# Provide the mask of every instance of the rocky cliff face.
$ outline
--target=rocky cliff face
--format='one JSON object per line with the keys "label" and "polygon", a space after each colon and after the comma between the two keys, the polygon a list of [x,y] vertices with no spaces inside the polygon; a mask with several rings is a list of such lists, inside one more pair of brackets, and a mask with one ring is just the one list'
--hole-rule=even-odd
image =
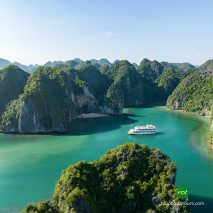
{"label": "rocky cliff face", "polygon": [[110,67],[105,66],[101,68],[101,72],[111,78],[113,82],[108,91],[108,96],[113,98],[113,100],[116,100],[116,104],[126,106],[136,106],[150,104],[158,102],[165,102],[167,98],[182,79],[190,73],[194,68],[193,66],[178,64],[172,64],[164,62],[160,63],[156,61],[151,61],[147,59],[141,61],[140,66],[135,66],[127,61],[123,60],[114,62]]}
{"label": "rocky cliff face", "polygon": [[213,153],[213,122],[212,120],[211,127],[211,131],[208,137],[208,146],[209,150]]}
{"label": "rocky cliff face", "polygon": [[[213,116],[213,64],[213,60],[210,60],[205,63],[198,69],[190,75],[183,79],[173,92],[169,97],[167,101],[167,106],[174,110],[182,110],[196,113],[205,116]],[[208,138],[207,142],[209,150],[213,153],[213,131],[211,126],[211,131]]]}
{"label": "rocky cliff face", "polygon": [[[41,68],[31,75],[25,87],[24,92],[18,99],[9,103],[6,110],[2,116],[1,128],[3,132],[37,133],[42,132],[67,132],[70,121],[80,114],[95,112],[113,114],[117,114],[121,113],[121,109],[113,108],[109,100],[101,93],[99,88],[93,87],[90,86],[90,81],[85,78],[84,81],[79,78],[80,74],[76,71],[66,67],[60,67],[56,68]],[[96,73],[97,75],[101,75],[100,73]]]}
{"label": "rocky cliff face", "polygon": [[181,82],[173,92],[171,96],[170,95],[167,102],[167,106],[172,109],[177,110],[179,110],[178,109],[187,111],[194,112],[201,115],[211,115],[211,108],[213,104],[213,60],[210,60],[205,63],[196,71],[181,81]]}
{"label": "rocky cliff face", "polygon": [[107,152],[100,160],[93,162],[80,162],[73,165],[63,172],[55,188],[53,197],[51,201],[30,205],[22,213],[40,213],[45,212],[66,213],[71,212],[76,213],[80,212],[82,213],[107,212],[118,213],[127,212],[131,213],[136,212],[180,212],[184,213],[189,212],[186,206],[165,205],[161,205],[161,202],[181,202],[175,194],[175,181],[176,169],[174,163],[165,155],[158,150],[154,149],[150,149],[144,145],[140,146],[136,144],[130,143],[118,147]]}
{"label": "rocky cliff face", "polygon": [[213,153],[213,108],[212,106],[211,113],[212,111],[211,117],[211,121],[210,132],[208,138],[208,147],[210,152]]}
{"label": "rocky cliff face", "polygon": [[23,91],[25,85],[28,78],[29,74],[25,72],[18,67],[14,65],[10,65],[4,68],[5,69],[0,70],[0,116],[4,111],[6,107],[7,104],[11,101],[17,98]]}
{"label": "rocky cliff face", "polygon": [[107,92],[108,97],[110,97],[114,103],[123,106],[121,107],[128,106],[135,106],[144,104],[146,101],[146,94],[145,96],[146,90],[145,85],[146,85],[142,80],[138,72],[134,66],[126,60],[121,60],[123,61],[116,61],[109,70],[104,71],[112,80],[113,78],[113,82]]}
{"label": "rocky cliff face", "polygon": [[[159,102],[165,102],[166,99],[183,77],[188,74],[190,69],[189,65],[185,66],[184,71],[181,64],[160,63],[156,61],[151,61],[144,59],[138,67],[133,65],[125,60],[117,61],[110,65],[106,64],[97,66],[92,65],[91,62],[79,63],[74,70],[71,66],[60,64],[53,67],[41,67],[30,75],[27,81],[28,75],[23,71],[19,70],[19,76],[14,75],[15,80],[3,81],[3,85],[7,85],[0,93],[1,102],[0,105],[0,130],[8,133],[13,132],[21,133],[58,132],[63,132],[67,131],[71,121],[77,116],[83,113],[90,113],[94,112],[112,114],[122,114],[123,107],[144,105]],[[11,96],[6,96],[9,91]],[[19,79],[25,79],[20,82]]]}

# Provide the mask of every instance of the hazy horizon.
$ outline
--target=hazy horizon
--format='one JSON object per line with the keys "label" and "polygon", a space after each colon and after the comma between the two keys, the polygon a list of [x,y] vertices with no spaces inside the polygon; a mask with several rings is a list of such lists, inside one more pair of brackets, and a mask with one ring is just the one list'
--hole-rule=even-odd
{"label": "hazy horizon", "polygon": [[111,64],[115,62],[117,60],[126,60],[130,62],[130,63],[134,63],[138,65],[140,64],[140,63],[143,59],[147,59],[153,61],[153,60],[157,61],[161,63],[161,62],[176,63],[188,63],[195,66],[199,66],[205,63],[207,61],[212,59],[208,59],[204,61],[200,64],[194,64],[187,61],[178,62],[174,61],[165,61],[167,60],[161,61],[156,59],[152,59],[146,58],[147,57],[141,59],[139,62],[131,61],[125,58],[117,59],[116,59],[112,61],[106,58],[89,58],[83,59],[79,57],[77,57],[65,60],[48,60],[43,63],[37,64],[39,63],[32,63],[28,64],[22,63],[21,62],[16,60],[14,61],[8,59],[2,58],[0,56],[0,59],[7,60],[13,64],[14,63],[19,63],[23,65],[28,66],[32,65],[33,66],[37,66],[35,65],[41,66],[49,62],[60,62],[58,61],[65,62],[71,60],[79,59],[86,62],[86,61],[93,60],[99,60],[104,59],[108,60]]}
{"label": "hazy horizon", "polygon": [[29,0],[0,0],[0,58],[6,59],[12,62],[18,62],[26,65],[35,64],[43,64],[49,61],[64,61],[76,58],[84,60],[106,58],[111,62],[122,59],[126,59],[132,63],[134,62],[138,64],[143,58],[147,58],[151,60],[164,61],[179,63],[188,62],[194,65],[200,65],[209,59],[213,58],[213,28],[212,24],[213,16],[212,10],[213,6],[213,2],[209,0],[186,1],[180,0],[157,2],[153,0],[129,1],[131,0],[103,1],[93,0],[89,2],[85,0],[74,1],[68,0],[39,0],[35,1]]}

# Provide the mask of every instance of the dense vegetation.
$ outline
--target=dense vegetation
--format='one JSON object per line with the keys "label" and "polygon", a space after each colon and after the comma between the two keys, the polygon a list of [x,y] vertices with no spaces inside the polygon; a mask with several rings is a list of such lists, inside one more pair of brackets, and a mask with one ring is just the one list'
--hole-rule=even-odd
{"label": "dense vegetation", "polygon": [[[181,82],[176,88],[168,99],[167,104],[171,109],[180,110],[178,109],[182,110],[192,112],[202,115],[209,115],[213,116],[213,64],[213,60],[210,60],[205,63],[198,69],[182,80]],[[213,130],[211,126],[211,131],[208,138],[208,146],[210,151],[213,152]]]}
{"label": "dense vegetation", "polygon": [[91,163],[87,162],[80,162],[73,165],[63,172],[55,188],[52,200],[34,205],[29,205],[22,213],[66,213],[70,212],[89,213],[106,213],[111,212],[117,213],[121,212],[137,213],[145,212],[150,213],[154,211],[161,212],[188,212],[185,206],[164,205],[160,205],[161,201],[174,202],[179,201],[175,194],[175,173],[176,169],[174,164],[167,156],[156,149],[150,149],[145,145],[138,145],[133,143],[129,143],[120,146],[107,152],[103,157],[96,161]]}
{"label": "dense vegetation", "polygon": [[28,78],[29,74],[23,71],[18,67],[14,65],[10,65],[5,68],[1,70],[0,71],[0,116],[4,111],[6,107],[7,104],[11,101],[17,98],[22,92]]}
{"label": "dense vegetation", "polygon": [[208,144],[209,152],[210,150],[213,154],[213,108],[212,106],[211,113],[211,125],[210,130],[211,130],[208,137]]}
{"label": "dense vegetation", "polygon": [[121,104],[122,108],[125,106],[133,105],[142,104],[144,101],[143,97],[144,93],[142,90],[141,84],[142,84],[139,74],[133,65],[128,62],[129,61],[123,60],[121,61],[116,61],[113,65],[107,69],[109,70],[105,70],[105,74],[110,77],[113,81],[108,91],[107,96],[111,98],[114,102],[117,102]]}
{"label": "dense vegetation", "polygon": [[213,131],[212,129],[208,137],[208,143],[209,149],[212,153],[213,151]]}
{"label": "dense vegetation", "polygon": [[179,109],[183,110],[197,113],[203,115],[210,115],[211,113],[211,108],[213,104],[213,60],[210,60],[205,63],[198,69],[190,75],[183,80],[174,91],[170,97],[168,99],[167,104],[170,108],[175,109]]}
{"label": "dense vegetation", "polygon": [[103,65],[111,65],[111,63],[106,59],[101,59],[99,60],[93,59],[86,61],[84,61],[78,58],[72,59],[74,60],[70,60],[63,62],[65,61],[52,61],[54,62],[49,61],[43,65],[26,65],[16,62],[13,63],[7,60],[0,58],[0,69],[4,68],[8,65],[13,64],[17,66],[21,69],[27,72],[31,73],[36,70],[40,67],[44,66],[53,67],[59,65],[66,65],[70,67],[75,68],[80,64],[84,64],[88,62],[89,62],[98,68]]}
{"label": "dense vegetation", "polygon": [[[65,62],[49,62],[43,67],[39,67],[36,71],[32,73],[27,82],[28,74],[21,70],[16,66],[12,65],[2,70],[1,73],[12,73],[12,76],[6,81],[2,81],[5,89],[0,90],[0,96],[1,100],[0,107],[1,113],[0,127],[3,132],[18,132],[25,133],[29,132],[33,133],[42,132],[64,132],[68,130],[69,125],[73,118],[83,113],[96,112],[112,114],[122,114],[123,107],[128,106],[136,106],[161,102],[165,102],[167,98],[180,81],[193,70],[193,66],[186,64],[172,64],[164,62],[160,63],[156,61],[152,61],[145,59],[141,62],[139,66],[134,65],[125,60],[116,61],[111,65],[106,59],[98,60],[92,60],[84,62],[79,59],[75,59]],[[7,96],[8,90],[11,95]],[[17,69],[19,75],[17,78]]]}
{"label": "dense vegetation", "polygon": [[111,67],[107,66],[102,66],[100,70],[110,78],[114,81],[109,90],[109,95],[113,96],[113,99],[117,98],[116,103],[122,103],[123,101],[123,106],[128,106],[143,105],[155,103],[160,102],[166,102],[167,97],[168,97],[181,80],[194,70],[194,67],[187,64],[185,66],[181,66],[181,64],[173,64],[164,62],[160,63],[156,61],[151,61],[147,59],[143,59],[139,66],[134,65],[125,60],[119,61],[114,62]]}
{"label": "dense vegetation", "polygon": [[146,87],[149,91],[148,95],[147,96],[147,101],[150,102],[166,102],[167,98],[179,83],[182,79],[194,70],[194,66],[186,64],[185,65],[181,64],[176,64],[164,62],[160,63],[156,61],[151,61],[147,59],[143,59],[138,68],[140,74],[143,82],[146,82]]}
{"label": "dense vegetation", "polygon": [[[101,108],[103,105],[108,107],[108,100],[104,96],[110,81],[107,77],[99,72],[95,67],[91,67],[91,65],[86,65],[79,70],[75,70],[67,66],[59,65],[53,68],[47,67],[41,67],[36,71],[31,74],[25,86],[22,94],[16,99],[7,104],[6,109],[1,118],[1,127],[3,131],[22,132],[22,133],[29,132],[53,132],[51,131],[63,132],[68,129],[68,124],[73,117],[79,114],[96,111],[105,112]],[[98,80],[99,84],[94,81]]]}

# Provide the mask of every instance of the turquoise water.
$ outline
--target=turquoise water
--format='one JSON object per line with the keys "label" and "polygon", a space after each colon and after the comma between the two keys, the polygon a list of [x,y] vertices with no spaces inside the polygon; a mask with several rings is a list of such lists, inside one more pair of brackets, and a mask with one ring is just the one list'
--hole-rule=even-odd
{"label": "turquoise water", "polygon": [[[205,212],[211,208],[213,203],[213,159],[209,154],[203,141],[209,129],[209,122],[197,116],[181,113],[176,113],[168,111],[165,107],[154,107],[152,108],[142,108],[126,109],[125,112],[135,114],[135,116],[111,117],[81,120],[76,121],[73,125],[74,126],[70,133],[66,135],[27,135],[23,136],[19,135],[8,135],[0,134],[0,213],[12,213],[20,211],[26,204],[50,198],[56,182],[60,175],[61,171],[77,161],[84,160],[92,161],[97,159],[109,149],[125,142],[135,142],[141,144],[146,144],[152,147],[159,147],[161,151],[169,155],[173,161],[177,163],[177,185],[186,186],[190,193],[190,197],[196,201],[205,201],[205,207],[194,207],[192,212],[200,212],[201,208],[205,208]],[[129,136],[126,132],[139,123],[142,124],[155,124],[161,133],[154,136]]]}

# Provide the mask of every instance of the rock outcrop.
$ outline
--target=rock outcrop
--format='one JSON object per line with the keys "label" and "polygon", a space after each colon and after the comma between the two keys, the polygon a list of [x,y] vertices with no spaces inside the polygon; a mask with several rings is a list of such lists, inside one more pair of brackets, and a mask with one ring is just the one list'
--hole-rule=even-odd
{"label": "rock outcrop", "polygon": [[211,108],[213,104],[213,60],[210,60],[205,63],[198,69],[190,75],[181,81],[181,82],[173,92],[171,96],[170,95],[167,102],[167,106],[172,109],[177,110],[182,110],[192,112],[194,112],[201,115],[206,115],[210,116],[211,114]]}
{"label": "rock outcrop", "polygon": [[132,64],[125,60],[117,61],[113,63],[110,67],[105,66],[101,68],[101,72],[105,74],[114,81],[113,82],[108,91],[108,96],[113,98],[117,105],[130,106],[135,106],[146,105],[163,102],[165,103],[167,98],[172,92],[182,79],[194,70],[193,66],[188,64],[184,65],[180,64],[173,64],[164,62],[160,63],[156,61],[151,61],[147,59],[143,59],[138,67],[136,67]]}
{"label": "rock outcrop", "polygon": [[22,93],[27,80],[29,76],[29,74],[22,70],[18,67],[15,65],[10,65],[0,70],[0,117],[5,110],[7,104],[11,101],[17,98]]}
{"label": "rock outcrop", "polygon": [[2,116],[1,123],[1,131],[8,133],[15,132],[24,133],[30,133],[63,132],[67,131],[70,123],[75,117],[83,113],[95,112],[113,114],[120,114],[122,110],[117,108],[113,108],[112,104],[108,98],[104,96],[106,92],[108,85],[104,85],[103,83],[95,84],[95,79],[102,81],[106,84],[108,83],[102,79],[100,79],[105,77],[97,70],[90,77],[91,72],[82,70],[80,72],[67,67],[62,67],[60,66],[55,68],[45,67],[40,68],[31,75],[25,86],[23,94],[21,94],[19,98],[12,101],[8,104],[6,109]]}
{"label": "rock outcrop", "polygon": [[176,169],[174,164],[167,156],[156,149],[150,149],[145,145],[138,145],[133,143],[129,143],[120,146],[107,152],[103,157],[96,161],[91,163],[87,162],[80,162],[71,166],[63,172],[55,188],[52,200],[28,206],[22,213],[41,213],[45,212],[56,213],[66,213],[70,212],[77,213],[90,213],[101,212],[106,213],[110,212],[115,213],[130,212],[128,213],[139,212],[174,212],[174,207],[178,213],[189,212],[186,206],[161,205],[161,202],[180,202],[175,193],[175,177]]}
{"label": "rock outcrop", "polygon": [[[17,66],[11,65],[9,70],[14,70],[14,79],[12,78],[8,81],[3,80],[0,86],[4,85],[0,95],[1,100],[0,105],[0,131],[7,133],[38,133],[65,132],[69,130],[70,123],[75,117],[84,113],[103,113],[115,115],[121,115],[124,107],[145,105],[162,102],[165,102],[168,96],[180,81],[184,77],[188,74],[191,69],[189,65],[162,63],[155,61],[151,61],[144,59],[138,67],[125,60],[117,61],[112,64],[108,64],[106,60],[102,60],[100,65],[92,65],[92,61],[82,62],[76,59],[77,65],[73,67],[73,63],[69,65],[60,64],[60,62],[48,63],[51,67],[40,67],[28,77],[28,74],[18,68]],[[15,75],[19,72],[19,76]],[[7,96],[8,92],[11,95]]]}

